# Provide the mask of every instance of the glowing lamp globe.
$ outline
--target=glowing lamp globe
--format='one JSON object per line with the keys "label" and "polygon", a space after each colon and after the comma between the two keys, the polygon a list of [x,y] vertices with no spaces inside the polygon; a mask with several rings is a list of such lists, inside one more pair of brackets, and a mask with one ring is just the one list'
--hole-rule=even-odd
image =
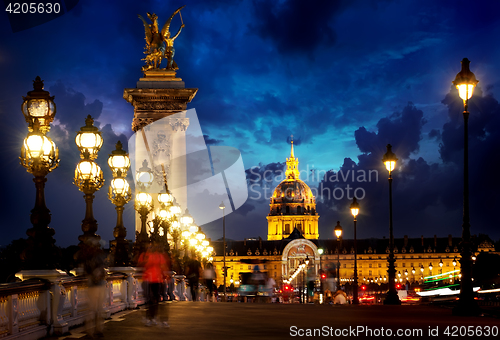
{"label": "glowing lamp globe", "polygon": [[359,213],[359,203],[357,203],[357,201],[356,197],[353,197],[353,202],[350,206],[351,213],[355,218]]}
{"label": "glowing lamp globe", "polygon": [[75,142],[78,148],[81,153],[81,158],[84,159],[84,150],[88,151],[90,159],[93,160],[97,158],[97,154],[103,144],[103,140],[100,132],[97,127],[93,126],[94,119],[89,115],[88,115],[85,121],[86,125],[80,128],[75,138]]}
{"label": "glowing lamp globe", "polygon": [[392,147],[389,143],[386,147],[387,148],[387,152],[384,155],[382,159],[383,163],[385,164],[386,168],[390,174],[394,169],[395,169],[398,158],[396,156],[392,151]]}
{"label": "glowing lamp globe", "polygon": [[23,97],[22,111],[26,121],[29,125],[29,132],[33,131],[33,125],[35,120],[39,121],[41,134],[46,134],[50,129],[50,124],[53,120],[56,112],[56,107],[54,101],[53,103],[54,96],[50,96],[48,91],[43,90],[44,86],[43,81],[38,75],[33,82],[33,90],[28,92],[26,97]]}
{"label": "glowing lamp globe", "polygon": [[466,57],[461,61],[462,67],[461,71],[457,74],[455,79],[452,83],[455,85],[458,90],[460,98],[465,102],[472,97],[474,89],[478,82],[479,82],[469,68],[470,62]]}
{"label": "glowing lamp globe", "polygon": [[130,159],[127,152],[122,149],[122,144],[119,140],[116,144],[116,149],[112,151],[108,159],[108,164],[114,175],[120,170],[122,174],[125,177],[130,166]]}
{"label": "glowing lamp globe", "polygon": [[337,221],[337,224],[334,229],[334,232],[337,238],[340,238],[342,234],[342,226],[341,228],[340,223],[341,222]]}
{"label": "glowing lamp globe", "polygon": [[126,179],[122,178],[116,178],[111,181],[111,187],[115,195],[119,195],[124,196],[129,192],[130,188],[130,187]]}

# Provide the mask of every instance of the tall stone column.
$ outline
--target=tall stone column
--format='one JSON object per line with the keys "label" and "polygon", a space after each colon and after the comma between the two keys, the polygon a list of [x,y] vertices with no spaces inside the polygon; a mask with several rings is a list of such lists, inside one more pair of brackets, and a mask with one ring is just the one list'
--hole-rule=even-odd
{"label": "tall stone column", "polygon": [[[159,192],[164,188],[163,177],[166,176],[169,188],[183,210],[187,209],[187,180],[185,155],[186,151],[186,130],[189,125],[189,119],[185,117],[185,110],[198,91],[196,88],[186,88],[182,79],[177,78],[175,70],[154,69],[144,72],[144,77],[139,79],[135,88],[124,89],[123,98],[134,106],[134,117],[132,123],[132,130],[137,134],[135,140],[135,152],[145,153],[144,157],[135,157],[135,169],[141,168],[142,160],[146,159],[154,172],[155,180],[153,185],[149,191],[155,201],[155,211],[158,206],[155,193]],[[136,213],[136,231],[140,231],[140,219]],[[169,118],[155,124],[151,123],[169,117]]]}

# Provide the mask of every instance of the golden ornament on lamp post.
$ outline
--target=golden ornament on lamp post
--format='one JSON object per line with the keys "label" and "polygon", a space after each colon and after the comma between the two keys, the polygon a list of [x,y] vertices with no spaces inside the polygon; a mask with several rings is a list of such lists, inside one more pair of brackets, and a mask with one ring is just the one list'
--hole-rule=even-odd
{"label": "golden ornament on lamp post", "polygon": [[128,243],[125,239],[127,234],[123,221],[123,215],[124,205],[128,203],[132,197],[131,189],[126,179],[127,172],[130,166],[130,159],[128,153],[122,149],[122,143],[118,141],[115,148],[112,152],[108,159],[108,164],[113,174],[113,179],[111,182],[108,193],[108,197],[115,206],[117,213],[117,222],[113,232],[115,240],[111,242],[112,265],[115,267],[124,267],[129,265]]}

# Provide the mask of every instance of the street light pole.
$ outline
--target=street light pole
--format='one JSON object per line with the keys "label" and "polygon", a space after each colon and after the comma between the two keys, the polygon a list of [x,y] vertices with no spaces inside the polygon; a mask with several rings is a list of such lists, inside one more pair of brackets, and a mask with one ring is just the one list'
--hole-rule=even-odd
{"label": "street light pole", "polygon": [[339,291],[340,287],[340,252],[341,244],[342,228],[339,221],[337,221],[337,224],[334,229],[334,232],[337,238],[338,243],[337,262],[337,284],[338,286],[337,288]]}
{"label": "street light pole", "polygon": [[357,221],[356,217],[359,213],[359,205],[357,201],[356,197],[353,197],[353,202],[350,206],[351,212],[354,218],[354,273],[353,296],[353,304],[359,304],[358,293],[358,283],[357,262],[357,246],[356,229],[356,225]]}
{"label": "street light pole", "polygon": [[387,146],[387,151],[382,160],[386,167],[389,173],[388,182],[389,180],[389,206],[390,214],[389,225],[390,231],[388,264],[389,290],[386,299],[384,300],[384,304],[393,305],[400,305],[401,303],[397,292],[395,286],[395,276],[396,272],[395,265],[394,248],[393,225],[392,198],[392,172],[395,168],[396,162],[398,159],[391,149],[392,147],[389,143]]}
{"label": "street light pole", "polygon": [[223,286],[224,298],[224,302],[228,301],[227,300],[226,295],[226,278],[227,274],[226,267],[226,255],[225,257],[226,250],[225,231],[225,206],[223,202],[222,201],[219,207],[222,210],[223,214]]}
{"label": "street light pole", "polygon": [[461,289],[458,304],[453,310],[453,314],[465,316],[477,315],[481,312],[474,298],[473,294],[472,275],[472,260],[471,262],[472,250],[470,228],[469,201],[468,157],[468,120],[469,116],[468,107],[468,101],[472,96],[474,88],[478,82],[474,74],[470,71],[469,66],[470,62],[466,57],[461,61],[462,68],[452,83],[455,85],[464,104],[464,109],[463,113],[464,119],[464,177],[463,210],[462,238],[461,245],[462,246],[460,264],[461,262],[461,272],[462,276],[461,283]]}
{"label": "street light pole", "polygon": [[30,220],[33,226],[26,231],[28,237],[27,246],[22,255],[24,259],[23,268],[32,270],[39,269],[55,269],[59,257],[53,236],[55,233],[54,229],[49,227],[51,219],[50,210],[46,207],[44,190],[47,175],[59,165],[58,149],[53,141],[45,135],[50,129],[50,124],[53,120],[56,112],[54,97],[47,91],[43,90],[43,81],[38,75],[33,82],[33,90],[28,92],[26,97],[23,97],[22,112],[28,124],[28,134],[24,141],[21,151],[20,163],[30,173],[34,176],[33,180],[35,184],[35,205],[31,212]]}

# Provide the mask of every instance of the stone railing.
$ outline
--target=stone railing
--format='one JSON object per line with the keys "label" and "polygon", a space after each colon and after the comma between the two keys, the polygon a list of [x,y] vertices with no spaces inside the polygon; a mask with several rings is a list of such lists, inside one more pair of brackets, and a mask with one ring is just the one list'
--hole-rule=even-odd
{"label": "stone railing", "polygon": [[[68,276],[63,276],[48,280],[37,278],[33,278],[20,282],[5,284],[0,284],[0,339],[19,339],[36,340],[51,334],[60,335],[68,332],[69,328],[84,323],[88,310],[87,287],[87,279],[83,276],[72,277]],[[104,316],[109,318],[111,314],[127,309],[133,309],[146,302],[142,287],[142,274],[131,268],[122,268],[127,270],[108,273],[105,291]],[[176,285],[176,291],[184,287],[184,279]]]}

